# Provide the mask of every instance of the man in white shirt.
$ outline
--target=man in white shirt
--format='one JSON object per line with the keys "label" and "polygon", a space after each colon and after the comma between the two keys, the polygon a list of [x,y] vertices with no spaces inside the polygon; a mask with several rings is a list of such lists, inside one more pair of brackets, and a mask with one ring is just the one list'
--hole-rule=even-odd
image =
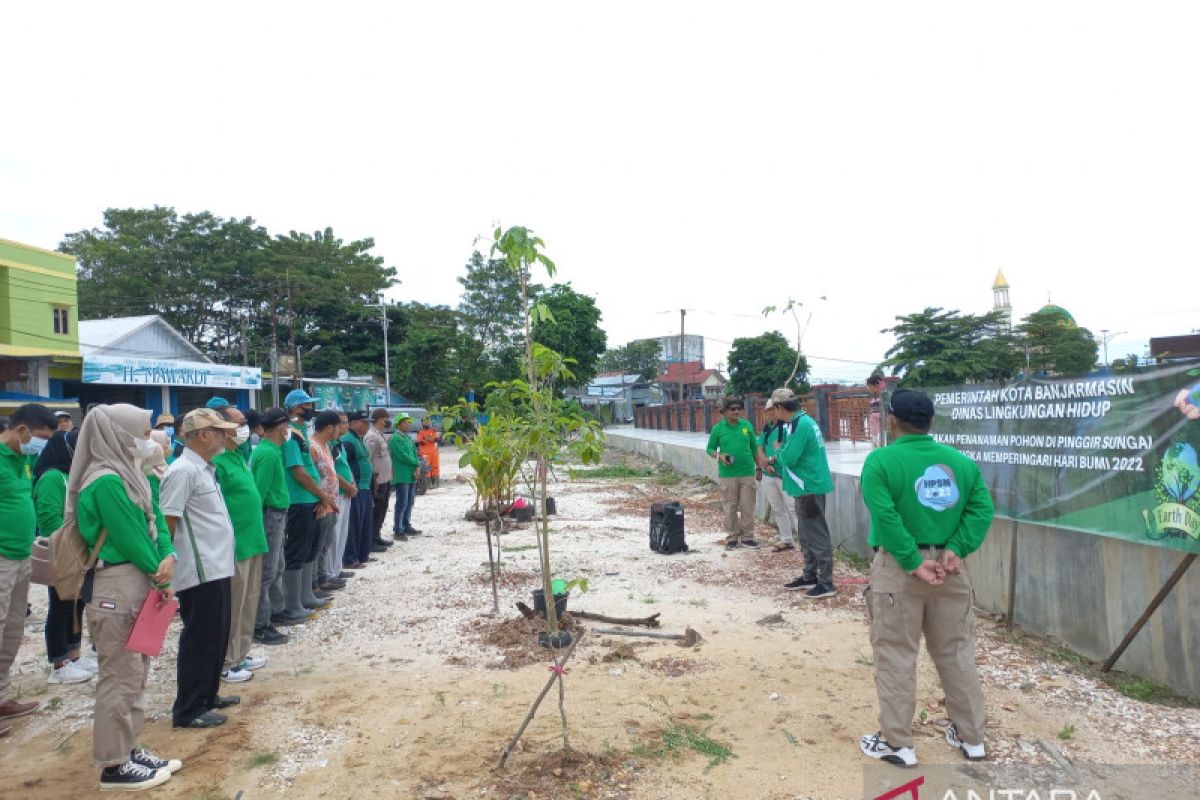
{"label": "man in white shirt", "polygon": [[234,530],[210,460],[225,449],[226,431],[237,427],[209,408],[199,408],[186,415],[181,426],[185,447],[168,469],[161,485],[161,509],[169,527],[178,559],[173,582],[180,605],[182,625],[177,662],[177,693],[172,712],[175,728],[210,728],[224,723],[228,718],[215,710],[238,703],[238,697],[220,698],[218,692],[231,622],[231,580],[235,566]]}

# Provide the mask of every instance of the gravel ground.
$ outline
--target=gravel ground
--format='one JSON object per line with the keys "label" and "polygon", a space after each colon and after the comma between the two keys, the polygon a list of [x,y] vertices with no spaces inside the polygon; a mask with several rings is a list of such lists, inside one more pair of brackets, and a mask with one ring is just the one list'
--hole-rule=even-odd
{"label": "gravel ground", "polygon": [[[514,607],[540,585],[533,525],[514,526],[501,536],[499,615],[494,615],[483,527],[463,518],[473,501],[469,485],[455,479],[457,453],[447,450],[441,487],[418,499],[413,521],[426,534],[396,546],[358,574],[315,621],[291,630],[292,643],[262,650],[272,660],[250,683],[236,687],[245,699],[229,725],[208,734],[170,730],[178,622],[153,667],[147,690],[148,743],[184,759],[187,767],[159,792],[162,797],[276,797],[340,797],[370,791],[385,797],[855,797],[863,775],[856,736],[874,729],[874,693],[862,598],[865,576],[841,563],[837,566],[838,597],[815,607],[781,588],[801,567],[795,553],[724,551],[716,487],[659,470],[651,479],[573,479],[561,467],[552,488],[560,514],[551,518],[555,577],[589,579],[588,593],[572,593],[569,607],[626,618],[661,613],[662,633],[697,629],[704,641],[695,646],[587,633],[570,663],[569,694],[576,761],[555,762],[562,735],[553,692],[503,775],[490,770],[546,677],[546,654],[532,645],[532,630]],[[1066,661],[1047,659],[982,619],[978,660],[989,704],[989,750],[996,763],[1048,763],[1060,759],[1200,765],[1200,710],[1133,701]],[[17,722],[13,734],[0,742],[0,766],[23,798],[54,797],[92,784],[90,717],[94,684],[47,687],[40,620],[46,600],[36,586],[26,639],[13,669],[14,692],[44,701],[42,711]],[[938,740],[946,724],[933,666],[923,656],[918,685],[918,749],[924,762],[954,757]],[[650,502],[681,499],[687,508],[688,553],[664,558],[648,550],[647,518]],[[732,748],[736,759],[713,767],[695,753],[648,757],[646,743],[681,725],[696,725]],[[610,452],[605,462],[646,466],[634,456]],[[1067,740],[1055,736],[1068,724],[1078,731]]]}

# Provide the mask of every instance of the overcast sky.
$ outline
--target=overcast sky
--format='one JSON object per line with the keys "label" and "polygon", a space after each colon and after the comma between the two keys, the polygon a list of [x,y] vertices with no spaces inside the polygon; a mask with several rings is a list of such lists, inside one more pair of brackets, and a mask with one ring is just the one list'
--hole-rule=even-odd
{"label": "overcast sky", "polygon": [[0,153],[0,236],[53,249],[65,232],[98,226],[104,207],[166,207],[255,218],[274,233],[331,227],[345,239],[371,236],[403,282],[393,299],[454,304],[474,240],[498,223],[527,225],[543,236],[564,280],[597,299],[611,343],[678,332],[679,308],[688,308],[687,331],[707,335],[707,365],[724,362],[731,340],[776,328],[794,338],[794,323],[760,311],[794,298],[812,312],[804,343],[815,379],[862,380],[893,340],[878,330],[929,304],[979,313],[991,308],[994,273],[1003,268],[1018,318],[1053,300],[1094,331],[1111,330],[1110,356],[1143,352],[1151,335],[1183,334],[1200,325],[1200,298],[1185,277],[1200,266],[1200,4],[1192,2],[703,3],[699,2],[491,3],[9,3],[0,12],[5,35]]}

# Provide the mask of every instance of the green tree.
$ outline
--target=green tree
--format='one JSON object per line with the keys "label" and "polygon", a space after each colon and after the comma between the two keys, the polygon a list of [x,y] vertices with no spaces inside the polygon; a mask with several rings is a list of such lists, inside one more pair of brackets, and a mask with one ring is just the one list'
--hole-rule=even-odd
{"label": "green tree", "polygon": [[79,264],[80,317],[86,319],[159,313],[199,349],[222,360],[239,361],[249,355],[248,336],[259,301],[257,292],[245,290],[266,263],[270,235],[251,218],[223,220],[207,211],[179,216],[173,208],[156,207],[149,209],[106,209],[103,227],[66,234],[59,249],[76,257]]}
{"label": "green tree", "polygon": [[223,219],[207,211],[179,216],[173,208],[156,207],[149,209],[107,209],[103,227],[67,234],[59,248],[77,258],[80,268],[81,317],[86,319],[158,313],[198,348],[218,361],[269,366],[272,346],[284,355],[320,344],[321,349],[302,362],[309,372],[333,371],[338,368],[374,373],[383,359],[377,317],[368,304],[377,302],[383,291],[394,283],[394,271],[369,252],[375,246],[371,238],[345,243],[328,228],[311,234],[291,233],[273,238],[251,218]]}
{"label": "green tree", "polygon": [[921,312],[896,317],[897,325],[882,331],[895,334],[896,342],[887,352],[881,366],[891,370],[891,374],[902,376],[900,385],[934,387],[978,382],[1003,381],[1016,375],[1024,361],[1016,340],[1008,331],[1002,312],[990,312],[984,315],[961,314],[958,310],[945,311],[940,308],[928,307]]}
{"label": "green tree", "polygon": [[587,384],[595,376],[600,355],[604,352],[607,338],[599,323],[602,315],[592,298],[574,291],[569,284],[554,284],[548,290],[538,294],[537,299],[550,313],[549,318],[539,319],[533,326],[532,333],[534,340],[559,353],[565,358],[573,360],[571,370],[577,385]]}
{"label": "green tree", "polygon": [[1035,372],[1045,372],[1057,375],[1080,375],[1095,369],[1099,344],[1089,329],[1077,327],[1068,317],[1055,310],[1044,309],[1025,317],[1018,330],[1028,354],[1030,369]]}
{"label": "green tree", "polygon": [[606,372],[621,372],[625,374],[635,374],[645,381],[653,380],[659,373],[659,364],[661,356],[661,344],[657,339],[636,340],[623,346],[604,352],[598,362],[598,370]]}
{"label": "green tree", "polygon": [[[784,385],[797,363],[798,354],[783,335],[774,330],[755,337],[738,338],[733,341],[729,356],[729,381],[727,392],[731,394],[761,393],[766,394]],[[808,366],[803,355],[799,355],[799,365],[791,387],[799,393],[806,393],[810,388],[807,380]]]}
{"label": "green tree", "polygon": [[471,371],[480,354],[479,345],[466,330],[460,314],[447,306],[430,306],[414,302],[400,306],[391,355],[393,377],[398,390],[414,401],[432,405],[453,403],[464,395],[466,386],[472,382]]}
{"label": "green tree", "polygon": [[[503,259],[485,259],[481,253],[474,251],[466,265],[466,274],[456,279],[463,288],[458,309],[462,317],[465,328],[480,345],[479,361],[474,371],[475,385],[481,387],[491,381],[511,380],[521,374],[521,362],[523,329],[521,283],[519,278]],[[543,287],[531,283],[528,288],[530,297],[535,299]]]}

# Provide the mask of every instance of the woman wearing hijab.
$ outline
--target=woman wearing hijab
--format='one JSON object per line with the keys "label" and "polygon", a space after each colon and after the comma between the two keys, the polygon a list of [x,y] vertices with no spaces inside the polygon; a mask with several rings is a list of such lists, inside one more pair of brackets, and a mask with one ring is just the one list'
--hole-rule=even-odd
{"label": "woman wearing hijab", "polygon": [[99,555],[102,565],[95,570],[87,610],[91,636],[98,652],[100,668],[94,710],[93,755],[95,765],[102,768],[99,789],[129,791],[147,789],[167,781],[182,765],[178,760],[163,760],[137,744],[144,720],[144,691],[150,658],[124,647],[142,603],[153,587],[159,587],[163,600],[170,599],[175,557],[169,535],[158,527],[150,484],[144,472],[162,456],[161,446],[150,439],[150,412],[125,404],[96,406],[83,421],[67,486],[64,527],[74,527],[89,547],[94,547],[102,529],[108,533]]}
{"label": "woman wearing hijab", "polygon": [[[48,684],[73,684],[87,682],[98,670],[98,662],[93,658],[81,654],[83,600],[61,600],[53,586],[48,586],[49,601],[44,633],[47,655],[51,668],[48,678]],[[33,495],[39,536],[48,537],[62,526],[68,476],[79,431],[60,431],[53,434],[35,464],[33,471]]]}

